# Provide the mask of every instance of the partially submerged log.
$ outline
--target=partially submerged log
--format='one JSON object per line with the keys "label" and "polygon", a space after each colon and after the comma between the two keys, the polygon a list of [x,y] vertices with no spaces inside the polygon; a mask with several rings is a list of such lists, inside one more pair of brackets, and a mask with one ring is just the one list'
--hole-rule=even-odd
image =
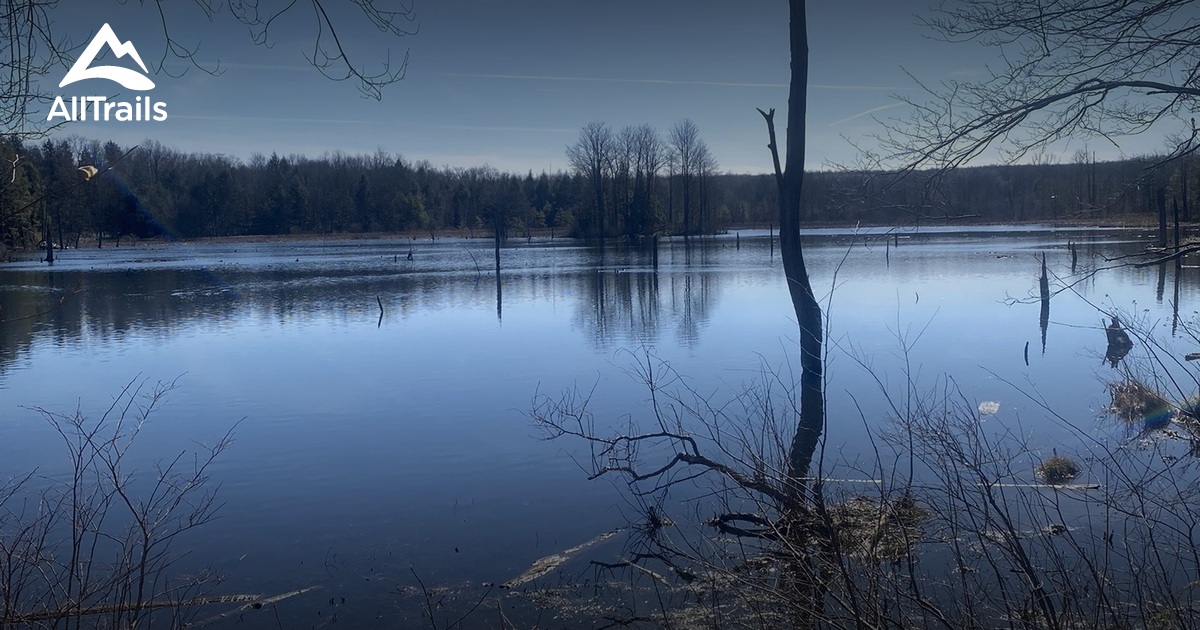
{"label": "partially submerged log", "polygon": [[50,621],[140,610],[144,611],[167,608],[183,608],[226,603],[237,603],[248,602],[240,610],[258,608],[320,587],[310,587],[266,598],[257,594],[237,594],[194,598],[182,600],[156,600],[138,603],[101,604],[78,608],[70,608],[62,610],[49,610],[26,613],[12,613],[0,618],[0,624],[25,623],[44,621]]}
{"label": "partially submerged log", "polygon": [[522,574],[502,584],[501,588],[510,589],[533,581],[550,573],[562,565],[589,549],[595,547],[619,534],[624,528],[619,528],[605,533],[574,547],[538,559]]}
{"label": "partially submerged log", "polygon": [[1066,483],[1060,484],[1038,483],[1001,483],[977,484],[981,486],[987,485],[988,487],[1005,488],[1047,489],[1084,491],[1085,490],[1097,490],[1101,488],[1101,485],[1097,483]]}
{"label": "partially submerged log", "polygon": [[[247,601],[244,605],[229,611],[214,616],[204,620],[189,624],[185,627],[192,628],[207,625],[226,619],[240,613],[250,610],[260,609],[285,599],[323,588],[318,585],[298,589],[270,597],[252,596],[252,600],[236,600],[240,601]],[[233,600],[225,600],[221,602],[210,602],[213,603],[226,603]]]}

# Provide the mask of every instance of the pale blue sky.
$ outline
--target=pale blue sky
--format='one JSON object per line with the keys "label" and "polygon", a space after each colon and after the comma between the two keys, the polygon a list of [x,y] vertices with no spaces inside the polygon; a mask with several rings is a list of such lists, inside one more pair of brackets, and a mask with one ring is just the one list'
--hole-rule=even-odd
{"label": "pale blue sky", "polygon": [[[255,47],[241,26],[224,14],[210,23],[188,3],[172,3],[171,34],[187,45],[199,44],[198,60],[221,63],[224,72],[214,77],[192,70],[179,79],[155,73],[154,100],[168,102],[169,120],[159,123],[73,123],[62,132],[132,144],[150,138],[177,149],[248,157],[253,153],[392,152],[439,166],[489,165],[516,172],[566,169],[564,150],[585,123],[600,119],[615,127],[646,122],[664,132],[682,118],[693,118],[725,172],[767,172],[770,168],[764,125],[755,107],[786,109],[787,50],[787,3],[780,0],[524,1],[503,3],[486,0],[417,1],[418,35],[386,42],[363,21],[349,21],[343,34],[358,60],[370,65],[390,51],[394,58],[411,53],[407,78],[385,89],[382,102],[362,98],[352,84],[330,82],[305,62],[301,52],[311,44],[311,11],[300,10],[273,32],[273,48]],[[841,136],[869,145],[875,116],[902,112],[892,95],[917,90],[906,69],[927,83],[983,76],[987,56],[975,46],[931,41],[916,21],[930,0],[810,2],[809,169],[853,161],[855,149]],[[55,26],[83,44],[107,21],[121,38],[133,42],[149,64],[163,54],[162,29],[152,7],[97,2],[80,6]],[[76,93],[115,94],[120,87],[109,82],[101,91],[83,81]]]}

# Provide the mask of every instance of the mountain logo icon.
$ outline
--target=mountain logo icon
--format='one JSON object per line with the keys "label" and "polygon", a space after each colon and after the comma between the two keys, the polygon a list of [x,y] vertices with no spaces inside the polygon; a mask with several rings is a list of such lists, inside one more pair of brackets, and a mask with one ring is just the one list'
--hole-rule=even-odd
{"label": "mountain logo icon", "polygon": [[81,55],[69,70],[59,85],[60,88],[81,80],[102,78],[116,82],[128,89],[142,91],[153,89],[156,84],[146,76],[131,69],[118,66],[104,65],[90,66],[105,45],[119,58],[129,55],[145,73],[149,71],[131,42],[121,42],[109,24],[105,23],[89,43]]}

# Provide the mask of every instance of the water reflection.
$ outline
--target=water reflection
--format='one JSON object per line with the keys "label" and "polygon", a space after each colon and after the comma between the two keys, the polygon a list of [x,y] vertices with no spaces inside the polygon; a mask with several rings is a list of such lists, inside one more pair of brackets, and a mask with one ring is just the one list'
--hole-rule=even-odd
{"label": "water reflection", "polygon": [[711,311],[718,298],[718,281],[713,272],[678,271],[674,272],[651,272],[622,269],[609,269],[587,274],[584,279],[588,300],[580,301],[574,319],[577,328],[586,333],[595,349],[608,350],[632,340],[639,344],[652,344],[659,341],[663,328],[675,329],[675,342],[684,347],[695,347]]}
{"label": "water reflection", "polygon": [[[574,327],[595,350],[668,342],[694,349],[728,288],[783,283],[771,264],[773,244],[764,234],[747,234],[721,238],[611,245],[606,250],[547,242],[504,249],[504,266],[499,273],[478,267],[490,246],[469,242],[379,242],[167,247],[68,252],[53,271],[30,263],[0,270],[0,374],[19,361],[39,335],[57,345],[116,339],[130,331],[166,337],[185,326],[257,319],[276,322],[335,321],[350,325],[359,320],[384,328],[417,314],[493,303],[497,320],[504,320],[505,308],[526,303],[568,303]],[[872,271],[866,250],[846,262],[849,278],[873,277],[885,270],[884,284],[915,287],[923,278],[942,277],[950,289],[988,272],[971,259],[977,249],[1021,252],[1030,242],[1003,242],[1003,233],[974,237],[918,233],[905,236],[905,248],[898,248],[899,234],[883,235],[882,259]],[[836,261],[859,236],[836,232],[812,239],[820,244],[812,253],[817,265]],[[1108,234],[1085,234],[1066,245],[1072,270],[1084,244],[1087,261],[1095,260],[1101,247],[1123,247]],[[1044,253],[1041,258],[1039,327],[1044,355],[1049,321],[1049,296]],[[1172,308],[1178,321],[1181,269],[1175,269]],[[1157,296],[1161,302],[1165,283],[1164,265],[1158,271]],[[1000,254],[988,267],[1003,274],[1005,254]],[[54,308],[81,281],[85,290]],[[1122,277],[1139,273],[1134,269],[1111,273]]]}
{"label": "water reflection", "polygon": [[[786,305],[778,308],[783,280],[771,260],[771,242],[763,235],[741,235],[715,239],[663,240],[658,245],[612,244],[605,251],[571,244],[542,242],[503,249],[503,268],[498,277],[486,264],[490,243],[453,242],[380,242],[171,247],[65,252],[53,271],[35,264],[0,267],[0,374],[23,360],[35,338],[57,346],[118,343],[132,332],[146,339],[167,340],[184,328],[205,325],[222,332],[235,322],[256,321],[262,326],[311,322],[319,326],[396,328],[417,315],[491,309],[505,324],[565,322],[592,350],[607,353],[624,346],[659,345],[695,350],[703,341],[716,312],[726,310],[754,320],[757,310],[783,335],[789,334]],[[1094,232],[1073,235],[1067,255],[1061,255],[1066,238],[1051,233],[1011,236],[1000,231],[971,234],[884,234],[882,248],[846,232],[832,232],[805,239],[818,287],[837,264],[844,265],[833,310],[836,329],[870,334],[879,321],[894,321],[897,310],[934,308],[947,335],[963,325],[977,329],[975,343],[991,336],[1029,339],[1016,325],[990,323],[1008,314],[996,303],[1003,295],[1031,296],[1030,252],[1051,251],[1044,263],[1056,279],[1077,263],[1082,274],[1094,268],[1102,252],[1112,257],[1140,247],[1135,234]],[[1124,268],[1073,286],[1103,308],[1136,286],[1159,286],[1160,269]],[[1197,287],[1179,268],[1174,273],[1172,320]],[[1079,318],[1068,293],[1055,298],[1056,322],[1083,321],[1095,327],[1095,314]],[[1049,321],[1048,300],[1042,298],[1039,325],[1044,354]],[[85,290],[44,316],[29,317],[52,307],[81,280]],[[740,333],[726,334],[728,344],[758,351]],[[846,246],[859,243],[843,264]]]}
{"label": "water reflection", "polygon": [[1040,309],[1040,313],[1039,322],[1041,333],[1042,354],[1045,355],[1047,339],[1047,332],[1049,320],[1051,293],[1050,295],[1049,287],[1046,255],[1043,251],[1041,258],[1041,271],[1039,279]]}
{"label": "water reflection", "polygon": [[1182,269],[1182,264],[1181,260],[1177,259],[1173,276],[1172,322],[1172,336],[1176,335],[1178,331],[1179,320],[1180,280]]}
{"label": "water reflection", "polygon": [[[607,255],[587,247],[528,247],[505,249],[505,266],[497,273],[474,270],[465,245],[431,248],[414,256],[421,266],[401,255],[364,255],[361,246],[341,252],[301,245],[293,249],[277,246],[270,257],[255,253],[242,256],[219,247],[143,252],[133,249],[113,250],[110,261],[91,254],[88,267],[52,270],[37,268],[0,270],[0,373],[20,359],[37,336],[50,337],[55,345],[117,339],[131,330],[166,337],[186,326],[262,318],[275,322],[364,320],[383,328],[417,313],[494,302],[496,319],[503,320],[505,306],[548,298],[571,301],[575,326],[598,351],[625,343],[656,343],[667,328],[675,330],[675,341],[688,347],[696,344],[719,294],[716,277],[719,273],[727,281],[738,273],[706,269],[721,246],[694,242],[690,245],[664,242],[660,247],[610,247]],[[80,282],[85,290],[58,304]],[[494,296],[487,296],[488,280],[494,280]],[[749,268],[740,273],[763,273]]]}

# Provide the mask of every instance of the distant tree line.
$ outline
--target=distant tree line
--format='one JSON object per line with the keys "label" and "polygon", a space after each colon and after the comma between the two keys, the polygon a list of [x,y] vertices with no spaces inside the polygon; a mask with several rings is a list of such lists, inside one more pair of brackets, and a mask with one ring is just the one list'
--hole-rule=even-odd
{"label": "distant tree line", "polygon": [[[777,188],[771,175],[718,174],[716,161],[691,121],[682,121],[665,138],[647,124],[613,131],[604,123],[589,123],[567,150],[570,172],[511,174],[488,167],[462,168],[436,167],[382,151],[367,155],[328,154],[322,157],[255,155],[248,162],[221,155],[181,152],[150,141],[129,152],[130,147],[75,138],[25,144],[11,137],[0,141],[0,245],[9,248],[35,247],[49,233],[54,244],[118,245],[128,237],[194,238],[251,235],[446,232],[526,237],[537,233],[591,238],[710,234],[738,226],[769,226],[775,218]],[[1099,163],[1082,150],[1071,163],[966,168],[946,173],[937,183],[870,172],[817,172],[806,176],[803,220],[808,224],[908,224],[963,216],[975,221],[1104,221],[1179,208],[1182,220],[1192,220],[1200,189],[1200,162],[1189,156],[1156,168],[1152,158]],[[114,169],[81,186],[81,165],[104,169],[115,163]]]}
{"label": "distant tree line", "polygon": [[1079,150],[1070,163],[1056,163],[1043,157],[1030,164],[959,168],[949,171],[933,171],[904,177],[868,172],[806,175],[805,201],[812,210],[807,220],[838,224],[935,222],[953,219],[995,223],[1036,221],[1091,224],[1119,220],[1150,221],[1178,206],[1180,221],[1193,221],[1200,179],[1200,159],[1192,155],[1166,160],[1155,155],[1100,163],[1089,151]]}

